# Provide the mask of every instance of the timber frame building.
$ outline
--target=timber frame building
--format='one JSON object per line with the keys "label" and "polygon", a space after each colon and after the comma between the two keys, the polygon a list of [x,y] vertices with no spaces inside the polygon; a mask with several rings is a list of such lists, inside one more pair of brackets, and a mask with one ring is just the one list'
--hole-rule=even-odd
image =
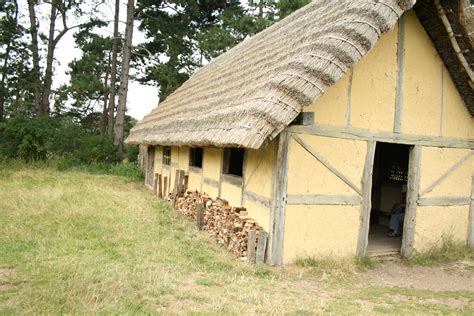
{"label": "timber frame building", "polygon": [[[368,255],[391,248],[407,257],[440,243],[446,237],[474,245],[474,167],[474,88],[473,11],[466,0],[315,0],[283,20],[241,43],[202,68],[132,129],[126,142],[146,146],[146,182],[152,188],[156,175],[163,179],[162,190],[169,193],[177,170],[183,170],[188,176],[188,188],[226,199],[232,206],[245,206],[250,214],[269,234],[266,262],[276,265],[293,261],[299,257]],[[402,237],[389,239],[385,237],[391,206],[397,202],[406,202]]]}

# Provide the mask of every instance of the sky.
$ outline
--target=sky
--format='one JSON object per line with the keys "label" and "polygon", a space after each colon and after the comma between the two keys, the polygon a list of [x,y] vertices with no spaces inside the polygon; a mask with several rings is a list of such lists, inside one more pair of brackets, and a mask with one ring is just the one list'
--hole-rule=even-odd
{"label": "sky", "polygon": [[[127,101],[127,114],[137,119],[141,119],[158,105],[158,87],[144,85],[130,80]],[[61,40],[58,44],[55,54],[56,60],[54,71],[55,76],[54,83],[54,88],[69,82],[69,76],[65,73],[68,69],[68,63],[81,56],[81,50],[76,48],[73,36],[74,32],[70,30]],[[104,4],[101,8],[101,12],[105,20],[112,21],[114,14],[114,0],[105,0]],[[137,22],[135,20],[133,42],[134,46],[145,41],[145,36],[137,29]],[[20,0],[18,1],[23,17],[23,24],[28,20],[28,12],[26,0]],[[121,0],[120,15],[120,21],[126,21],[126,2]],[[39,13],[46,15],[50,5],[38,5]],[[109,23],[109,26],[103,32],[113,35],[113,23]],[[40,21],[40,30],[44,31],[47,26],[46,23]],[[124,33],[125,23],[119,23],[119,31]]]}

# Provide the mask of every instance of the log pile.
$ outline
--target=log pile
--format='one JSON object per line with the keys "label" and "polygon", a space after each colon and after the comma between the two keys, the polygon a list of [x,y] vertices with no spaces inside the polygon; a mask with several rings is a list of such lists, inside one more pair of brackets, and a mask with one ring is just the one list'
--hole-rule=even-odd
{"label": "log pile", "polygon": [[[242,207],[231,207],[228,202],[222,199],[211,199],[207,194],[194,191],[186,191],[183,196],[176,199],[176,208],[183,214],[196,220],[198,224],[198,228],[207,231],[218,243],[227,247],[229,251],[239,256],[243,261],[247,259],[247,250],[249,231],[255,231],[257,236],[257,241],[259,235],[263,233],[263,228],[258,225],[253,219],[249,217],[246,209]],[[204,221],[198,220],[199,216],[199,205],[202,205]]]}

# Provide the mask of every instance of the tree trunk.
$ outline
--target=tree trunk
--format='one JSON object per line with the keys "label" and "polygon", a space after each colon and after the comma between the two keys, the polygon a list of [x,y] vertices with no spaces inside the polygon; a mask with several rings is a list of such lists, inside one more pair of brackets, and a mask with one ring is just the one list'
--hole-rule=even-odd
{"label": "tree trunk", "polygon": [[127,15],[124,46],[123,51],[121,74],[119,92],[119,96],[116,119],[115,126],[115,131],[114,144],[118,146],[118,155],[121,159],[124,150],[123,145],[123,141],[125,117],[128,87],[129,75],[129,71],[131,52],[133,33],[134,11],[134,0],[128,0],[127,5]]}
{"label": "tree trunk", "polygon": [[49,98],[51,93],[51,89],[53,73],[53,68],[55,45],[55,36],[54,38],[55,30],[55,23],[57,16],[57,4],[53,0],[51,4],[50,21],[48,43],[47,55],[46,62],[46,66],[41,103],[42,110],[44,115],[49,115]]}
{"label": "tree trunk", "polygon": [[111,75],[110,94],[110,98],[108,110],[108,134],[111,140],[115,139],[114,138],[114,114],[115,110],[116,88],[117,64],[117,57],[118,45],[117,45],[119,34],[118,30],[119,20],[119,16],[120,0],[115,1],[114,26],[113,38],[112,49],[112,56]]}
{"label": "tree trunk", "polygon": [[34,94],[35,110],[37,115],[44,115],[43,110],[41,102],[42,97],[41,94],[41,83],[39,61],[38,35],[38,33],[36,21],[35,2],[34,0],[27,0],[28,4],[30,25],[30,34],[32,39],[30,47],[32,53],[33,61],[33,70],[32,74],[34,82]]}
{"label": "tree trunk", "polygon": [[107,124],[108,103],[110,91],[108,89],[108,83],[110,71],[110,52],[109,54],[109,61],[107,65],[104,82],[104,98],[103,111],[101,117],[100,125],[99,127],[100,135],[100,139],[103,141]]}

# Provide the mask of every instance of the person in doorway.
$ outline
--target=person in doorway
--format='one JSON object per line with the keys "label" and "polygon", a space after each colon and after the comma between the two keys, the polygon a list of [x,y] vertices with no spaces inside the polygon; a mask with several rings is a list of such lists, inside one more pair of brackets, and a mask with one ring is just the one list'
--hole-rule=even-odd
{"label": "person in doorway", "polygon": [[406,193],[407,189],[406,185],[402,185],[402,193],[401,202],[399,203],[394,204],[390,213],[391,214],[389,226],[389,231],[390,229],[389,236],[392,237],[397,237],[401,236],[401,229],[404,222],[405,211],[406,205]]}

